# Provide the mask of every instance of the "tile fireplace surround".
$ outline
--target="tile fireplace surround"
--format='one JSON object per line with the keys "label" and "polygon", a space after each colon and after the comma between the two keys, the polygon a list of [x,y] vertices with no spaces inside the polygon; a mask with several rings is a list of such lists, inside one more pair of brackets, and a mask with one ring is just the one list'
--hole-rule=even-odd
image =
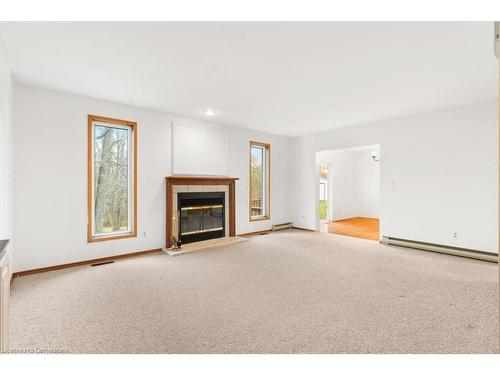
{"label": "tile fireplace surround", "polygon": [[178,232],[178,223],[175,219],[175,213],[177,210],[177,199],[178,193],[189,192],[225,192],[225,237],[235,237],[235,182],[239,178],[225,177],[208,177],[186,176],[170,176],[165,178],[167,183],[166,194],[167,207],[166,210],[166,248],[173,246],[172,235]]}

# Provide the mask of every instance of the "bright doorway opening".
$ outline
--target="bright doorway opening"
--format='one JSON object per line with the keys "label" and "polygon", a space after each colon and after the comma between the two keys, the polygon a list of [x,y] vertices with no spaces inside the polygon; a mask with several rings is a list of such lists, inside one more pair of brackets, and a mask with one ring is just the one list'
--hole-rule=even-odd
{"label": "bright doorway opening", "polygon": [[380,236],[380,170],[381,160],[380,145],[365,145],[367,146],[322,151],[317,153],[316,157],[318,168],[318,204],[319,226],[320,231],[335,234],[356,237],[371,240],[379,240]]}

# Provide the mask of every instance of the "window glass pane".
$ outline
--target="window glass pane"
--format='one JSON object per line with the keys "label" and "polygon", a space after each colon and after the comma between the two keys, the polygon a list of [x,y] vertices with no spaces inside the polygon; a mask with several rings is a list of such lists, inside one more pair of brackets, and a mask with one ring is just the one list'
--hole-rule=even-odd
{"label": "window glass pane", "polygon": [[324,200],[328,199],[326,197],[326,183],[320,183],[320,200]]}
{"label": "window glass pane", "polygon": [[131,228],[129,206],[130,186],[129,182],[130,174],[129,129],[109,126],[95,123],[94,128],[93,160],[94,164],[93,183],[94,234],[107,234],[119,232],[128,232]]}
{"label": "window glass pane", "polygon": [[328,219],[328,212],[327,214],[328,208],[328,165],[320,165],[319,173],[320,181],[320,198],[319,205],[320,219],[323,220]]}
{"label": "window glass pane", "polygon": [[252,146],[251,149],[251,178],[250,187],[251,209],[251,216],[263,216],[265,211],[264,210],[264,178],[265,174],[264,167],[265,159],[265,152],[264,148]]}

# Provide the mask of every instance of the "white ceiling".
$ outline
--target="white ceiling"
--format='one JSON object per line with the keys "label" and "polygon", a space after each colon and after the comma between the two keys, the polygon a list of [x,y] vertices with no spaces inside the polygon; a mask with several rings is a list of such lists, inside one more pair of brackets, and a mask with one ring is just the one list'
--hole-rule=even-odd
{"label": "white ceiling", "polygon": [[349,148],[342,149],[345,151],[349,151],[361,153],[374,152],[376,152],[380,150],[380,145],[368,145],[364,146],[361,146]]}
{"label": "white ceiling", "polygon": [[207,107],[214,107],[219,113],[211,121],[289,136],[300,135],[491,99],[497,96],[497,62],[493,53],[492,22],[431,23],[424,22],[392,23],[289,23],[1,23],[0,30],[15,77],[20,82],[198,118],[207,118],[200,112]]}

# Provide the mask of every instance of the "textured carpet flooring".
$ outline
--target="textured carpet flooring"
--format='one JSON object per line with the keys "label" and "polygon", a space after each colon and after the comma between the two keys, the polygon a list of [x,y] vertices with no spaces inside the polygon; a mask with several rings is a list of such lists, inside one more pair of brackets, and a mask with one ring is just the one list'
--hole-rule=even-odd
{"label": "textured carpet flooring", "polygon": [[77,353],[492,353],[498,350],[497,264],[439,254],[385,246],[376,242],[335,235],[291,230],[250,238],[246,242],[174,257],[158,254],[128,259],[108,265],[63,270],[18,278],[13,284],[11,314],[11,349],[59,350]]}

